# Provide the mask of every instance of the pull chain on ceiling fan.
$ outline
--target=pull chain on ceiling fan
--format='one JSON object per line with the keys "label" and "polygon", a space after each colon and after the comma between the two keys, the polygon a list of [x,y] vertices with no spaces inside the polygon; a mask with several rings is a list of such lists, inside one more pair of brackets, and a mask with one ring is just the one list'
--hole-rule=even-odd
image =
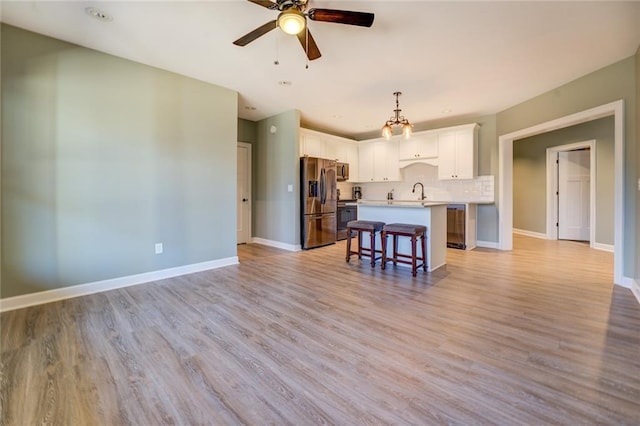
{"label": "pull chain on ceiling fan", "polygon": [[250,2],[269,9],[281,11],[277,18],[266,23],[233,42],[237,46],[244,46],[279,26],[286,34],[296,35],[309,60],[314,60],[319,58],[321,54],[316,43],[308,29],[306,18],[315,21],[336,23],[367,27],[371,27],[374,20],[374,14],[370,13],[329,9],[311,9],[306,13],[308,0],[277,0],[273,2],[269,0],[247,0]]}

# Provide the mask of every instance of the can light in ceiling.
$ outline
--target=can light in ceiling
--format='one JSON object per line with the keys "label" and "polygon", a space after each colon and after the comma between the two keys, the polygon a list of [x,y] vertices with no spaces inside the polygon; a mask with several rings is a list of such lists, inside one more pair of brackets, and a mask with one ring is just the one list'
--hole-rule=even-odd
{"label": "can light in ceiling", "polygon": [[411,137],[412,133],[412,125],[407,119],[400,115],[401,111],[402,111],[399,107],[399,96],[403,93],[399,92],[395,92],[393,93],[396,98],[396,108],[394,111],[395,116],[392,117],[388,120],[386,122],[382,129],[382,135],[387,141],[392,137],[393,131],[392,126],[401,126],[402,130],[402,135],[407,139]]}
{"label": "can light in ceiling", "polygon": [[85,13],[98,20],[104,22],[109,22],[113,21],[113,17],[109,14],[97,8],[93,7],[88,7],[86,8],[85,9]]}

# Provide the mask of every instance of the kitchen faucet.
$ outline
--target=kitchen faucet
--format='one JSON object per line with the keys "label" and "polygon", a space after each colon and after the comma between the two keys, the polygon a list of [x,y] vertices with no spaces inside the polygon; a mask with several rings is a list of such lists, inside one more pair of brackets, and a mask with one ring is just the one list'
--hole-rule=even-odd
{"label": "kitchen faucet", "polygon": [[419,185],[421,186],[421,200],[425,200],[426,198],[424,194],[424,186],[422,183],[418,182],[413,185],[412,193],[415,193],[416,186]]}

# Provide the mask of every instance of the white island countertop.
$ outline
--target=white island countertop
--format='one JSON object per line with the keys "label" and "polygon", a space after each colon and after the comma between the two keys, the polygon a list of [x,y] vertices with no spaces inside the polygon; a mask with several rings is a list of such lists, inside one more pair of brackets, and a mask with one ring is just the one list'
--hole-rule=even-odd
{"label": "white island countertop", "polygon": [[425,200],[424,201],[416,200],[358,200],[357,205],[378,206],[397,207],[420,208],[450,204],[443,202],[437,202]]}
{"label": "white island countertop", "polygon": [[[416,200],[382,200],[378,201],[372,200],[359,200],[357,204],[358,208],[357,220],[367,220],[380,221],[387,224],[394,223],[405,223],[427,226],[427,270],[432,271],[446,264],[446,251],[447,247],[446,234],[446,226],[447,203],[440,203]],[[401,253],[410,253],[410,242],[408,238],[400,238],[399,247]],[[389,257],[391,256],[392,244],[388,244],[387,248]],[[368,239],[364,238],[362,243],[364,247],[368,247]],[[375,237],[379,240],[379,235]]]}

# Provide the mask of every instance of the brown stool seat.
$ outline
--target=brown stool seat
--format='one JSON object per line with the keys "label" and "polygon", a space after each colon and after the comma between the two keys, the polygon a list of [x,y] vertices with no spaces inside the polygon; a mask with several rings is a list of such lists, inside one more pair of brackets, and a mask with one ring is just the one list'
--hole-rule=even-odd
{"label": "brown stool seat", "polygon": [[[381,268],[385,269],[387,261],[392,261],[394,265],[401,263],[411,265],[412,271],[412,276],[416,277],[418,268],[422,267],[424,271],[427,271],[426,251],[426,239],[427,227],[422,225],[399,223],[392,223],[384,226],[381,234],[382,246],[382,259]],[[398,237],[411,237],[411,254],[398,253]],[[393,252],[390,260],[387,256],[387,235],[393,236]],[[418,237],[421,241],[421,257],[417,257],[417,243]],[[417,263],[421,260],[421,264]]]}
{"label": "brown stool seat", "polygon": [[382,230],[385,225],[385,222],[370,221],[364,220],[355,220],[347,222],[347,227],[351,228],[354,230],[373,231],[378,232]]}
{"label": "brown stool seat", "polygon": [[388,232],[401,233],[413,234],[414,233],[425,233],[427,229],[426,226],[410,224],[398,223],[389,224],[384,226],[384,230]]}
{"label": "brown stool seat", "polygon": [[[351,255],[358,255],[358,259],[361,259],[363,255],[371,258],[370,263],[373,268],[377,259],[382,259],[382,250],[376,249],[375,240],[375,236],[376,232],[381,232],[385,224],[384,222],[361,220],[356,220],[347,222],[347,239],[346,262],[349,262]],[[370,248],[362,248],[362,232],[369,232],[370,236]],[[351,249],[351,244],[353,232],[356,232],[358,240],[358,247],[357,251]],[[381,256],[376,257],[376,253],[380,253]]]}

